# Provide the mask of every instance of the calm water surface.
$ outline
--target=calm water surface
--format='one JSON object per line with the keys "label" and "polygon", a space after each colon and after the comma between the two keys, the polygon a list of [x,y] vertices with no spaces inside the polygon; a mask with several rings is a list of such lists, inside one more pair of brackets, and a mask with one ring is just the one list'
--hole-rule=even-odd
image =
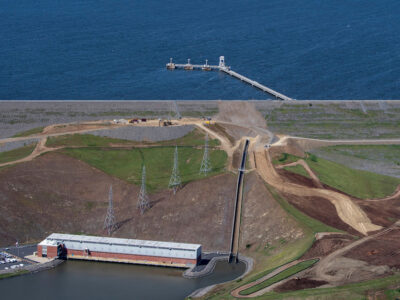
{"label": "calm water surface", "polygon": [[236,264],[230,264],[223,262],[218,263],[213,274],[199,279],[186,279],[182,277],[182,270],[167,268],[162,268],[121,264],[104,263],[73,261],[69,261],[51,270],[45,271],[36,274],[0,280],[0,299],[13,299],[17,300],[28,299],[32,300],[69,299],[77,300],[82,299],[103,299],[107,300],[114,299],[183,299],[196,289],[217,283],[235,279],[244,272],[246,266],[242,263]]}
{"label": "calm water surface", "polygon": [[193,63],[202,63],[207,57],[210,63],[217,63],[218,55],[225,55],[227,63],[235,70],[295,99],[400,99],[400,1],[396,0],[286,0],[245,0],[180,0],[172,1],[144,0],[0,0],[0,99],[252,99],[266,99],[267,95],[226,75],[215,72],[165,71],[165,65],[172,56],[180,63],[191,57]]}

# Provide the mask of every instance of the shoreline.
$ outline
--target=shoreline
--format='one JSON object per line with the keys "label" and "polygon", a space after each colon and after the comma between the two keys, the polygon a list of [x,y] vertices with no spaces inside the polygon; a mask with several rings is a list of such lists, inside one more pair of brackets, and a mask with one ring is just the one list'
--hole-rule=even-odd
{"label": "shoreline", "polygon": [[[52,269],[65,262],[64,261],[64,260],[59,259],[55,259],[44,263],[39,263],[25,266],[21,268],[12,269],[6,270],[0,270],[0,280],[11,278],[18,276],[20,276],[37,273],[43,271],[47,270]],[[5,277],[1,277],[1,275],[10,275]]]}

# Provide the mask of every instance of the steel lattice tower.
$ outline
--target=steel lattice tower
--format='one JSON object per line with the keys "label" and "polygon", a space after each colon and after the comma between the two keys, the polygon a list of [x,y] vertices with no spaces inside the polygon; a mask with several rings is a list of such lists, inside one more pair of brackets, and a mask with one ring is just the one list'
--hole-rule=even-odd
{"label": "steel lattice tower", "polygon": [[143,214],[146,210],[150,208],[150,204],[146,190],[146,170],[144,165],[143,164],[142,173],[142,182],[140,192],[139,194],[137,206],[140,210],[141,214]]}
{"label": "steel lattice tower", "polygon": [[172,172],[171,177],[169,183],[169,188],[172,188],[174,193],[175,195],[176,193],[176,192],[179,188],[181,184],[181,180],[179,172],[178,163],[178,151],[177,146],[176,146],[174,154],[174,163]]}
{"label": "steel lattice tower", "polygon": [[111,184],[109,191],[109,203],[107,211],[107,213],[104,224],[104,229],[107,229],[108,234],[111,235],[116,229],[117,228],[114,214],[113,203],[113,195],[112,186]]}
{"label": "steel lattice tower", "polygon": [[200,169],[200,174],[207,175],[207,173],[211,171],[211,163],[209,158],[208,145],[208,133],[206,133],[205,140],[204,151],[203,158]]}

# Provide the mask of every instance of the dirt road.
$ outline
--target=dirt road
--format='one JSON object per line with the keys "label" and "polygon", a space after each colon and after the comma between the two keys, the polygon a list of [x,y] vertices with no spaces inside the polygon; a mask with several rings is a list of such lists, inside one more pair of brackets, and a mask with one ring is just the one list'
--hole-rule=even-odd
{"label": "dirt road", "polygon": [[35,149],[33,150],[31,154],[21,159],[4,163],[0,164],[0,167],[4,167],[5,166],[14,164],[19,163],[30,161],[42,154],[50,151],[54,151],[59,149],[63,147],[53,148],[49,148],[45,146],[47,139],[47,137],[43,137],[36,145]]}
{"label": "dirt road", "polygon": [[343,255],[350,250],[368,241],[376,238],[389,232],[393,230],[398,230],[400,225],[400,220],[391,226],[375,234],[368,236],[362,238],[340,249],[333,252],[322,259],[320,261],[314,268],[315,273],[319,280],[325,280],[323,281],[333,282],[337,280],[336,275],[329,274],[329,267],[332,263],[333,260]]}
{"label": "dirt road", "polygon": [[370,231],[375,231],[381,229],[382,227],[372,223],[365,212],[346,195],[333,191],[320,188],[311,188],[288,182],[285,182],[276,171],[271,161],[269,150],[262,147],[257,147],[255,150],[255,160],[254,165],[256,165],[258,172],[265,181],[281,192],[308,197],[321,197],[329,200],[335,207],[338,215],[340,219],[361,233],[365,235]]}

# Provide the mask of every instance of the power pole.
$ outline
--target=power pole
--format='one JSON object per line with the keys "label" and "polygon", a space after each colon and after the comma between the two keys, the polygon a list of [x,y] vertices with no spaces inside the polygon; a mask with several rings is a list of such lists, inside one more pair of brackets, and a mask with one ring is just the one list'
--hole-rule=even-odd
{"label": "power pole", "polygon": [[206,133],[205,140],[204,151],[203,158],[200,169],[200,174],[203,174],[205,177],[211,170],[211,163],[209,158],[208,145],[208,133]]}
{"label": "power pole", "polygon": [[150,208],[150,204],[146,190],[146,170],[144,165],[143,164],[142,173],[142,182],[140,192],[139,194],[137,206],[140,210],[141,214],[143,214],[146,210]]}
{"label": "power pole", "polygon": [[112,186],[111,184],[109,191],[109,203],[105,220],[104,225],[104,229],[107,229],[108,234],[111,235],[117,228],[114,214],[113,203],[113,197]]}
{"label": "power pole", "polygon": [[171,177],[169,183],[169,188],[172,188],[174,193],[175,195],[176,193],[176,192],[179,188],[181,184],[181,180],[178,167],[178,151],[177,146],[176,146],[174,154],[174,163],[172,172]]}

